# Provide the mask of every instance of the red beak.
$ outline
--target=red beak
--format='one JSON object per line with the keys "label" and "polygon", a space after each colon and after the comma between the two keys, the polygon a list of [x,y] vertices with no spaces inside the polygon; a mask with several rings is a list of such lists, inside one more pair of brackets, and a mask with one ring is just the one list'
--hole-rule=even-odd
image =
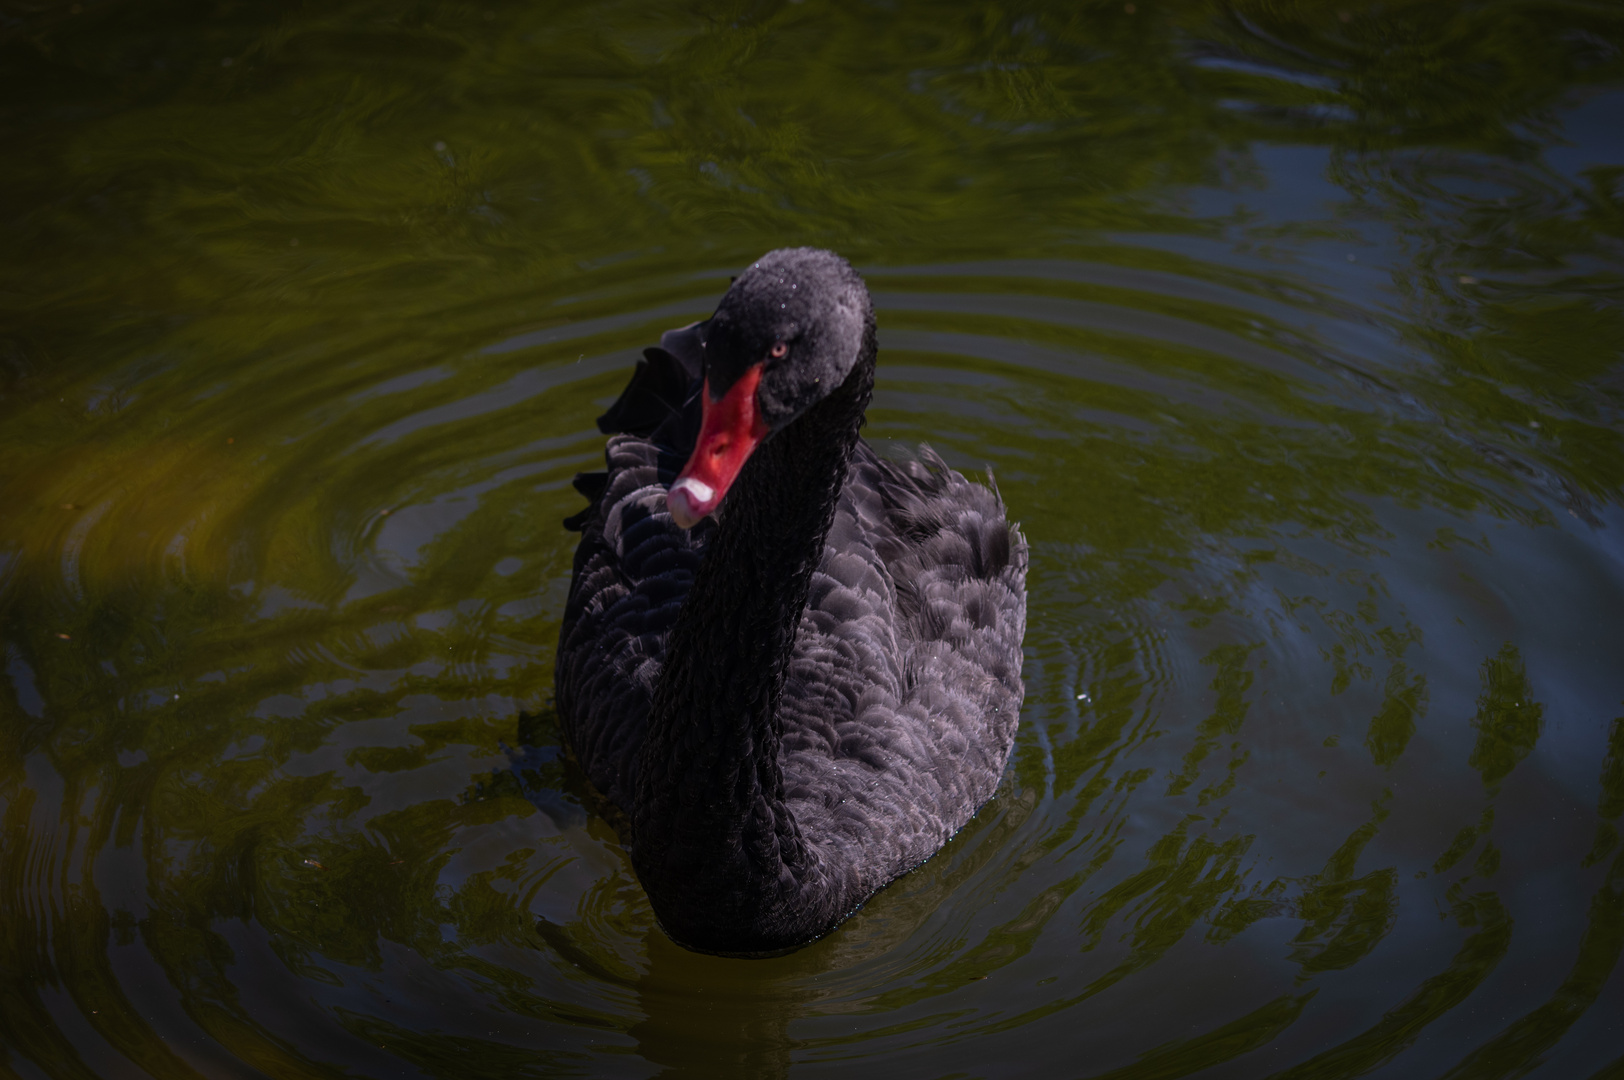
{"label": "red beak", "polygon": [[703,414],[701,429],[691,457],[669,490],[667,504],[673,519],[680,528],[690,529],[715,510],[736,478],[745,461],[770,431],[756,409],[755,394],[764,366],[759,363],[748,368],[719,400],[712,400],[707,379],[701,394]]}

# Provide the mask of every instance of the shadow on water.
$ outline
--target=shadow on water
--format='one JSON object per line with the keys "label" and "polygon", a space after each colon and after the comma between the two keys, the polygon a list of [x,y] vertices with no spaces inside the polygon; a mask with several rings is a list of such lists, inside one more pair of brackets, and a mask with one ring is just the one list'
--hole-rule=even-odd
{"label": "shadow on water", "polygon": [[[1624,16],[1616,4],[1034,4],[1018,9],[820,3],[597,7],[137,4],[0,5],[0,645],[0,1074],[25,1077],[232,1076],[1070,1075],[1102,1078],[1623,1076],[1624,529]],[[927,440],[958,468],[991,471],[1033,545],[1023,727],[1000,795],[946,850],[807,950],[758,962],[692,955],[662,937],[613,829],[569,774],[549,716],[552,652],[571,565],[572,475],[602,454],[593,423],[644,344],[706,312],[741,264],[787,242],[834,246],[861,265],[877,298],[883,355],[866,435],[886,454]]]}
{"label": "shadow on water", "polygon": [[[950,901],[954,891],[982,871],[1001,843],[1019,829],[1033,801],[1006,790],[936,859],[883,892],[834,933],[808,947],[783,956],[751,960],[696,955],[678,947],[657,930],[646,939],[647,969],[636,985],[645,1019],[631,1029],[643,1057],[663,1067],[662,1077],[787,1076],[796,1051],[811,1052],[818,1061],[836,1064],[866,1055],[865,1038],[795,1038],[790,1022],[809,1015],[837,1017],[849,1011],[870,1012],[876,1004],[854,1000],[874,979],[909,963],[907,943],[918,935],[930,933],[941,905]],[[1005,955],[968,954],[908,991],[909,1004],[932,1003],[948,1008],[957,989],[995,977]]]}
{"label": "shadow on water", "polygon": [[[594,978],[634,990],[641,1018],[627,1029],[643,1059],[662,1068],[657,1075],[671,1077],[770,1077],[787,1075],[796,1052],[815,1050],[823,1060],[836,1062],[863,1054],[866,1037],[797,1038],[791,1022],[806,1016],[873,1012],[877,1003],[864,1001],[874,982],[919,963],[919,952],[939,952],[940,908],[977,876],[1019,830],[1034,807],[1034,794],[1016,792],[1007,784],[939,856],[887,888],[827,937],[787,954],[759,959],[697,954],[673,944],[648,914],[635,959],[622,953],[627,941],[590,917],[560,924],[543,919],[535,928],[541,940],[561,961]],[[515,771],[527,798],[555,819],[601,803],[577,767],[534,745],[517,757]],[[1028,919],[1024,928],[1005,927],[1001,945],[969,951],[899,995],[913,1003],[952,998],[956,991],[993,977],[1007,961],[1031,948],[1035,928]],[[534,736],[557,735],[545,720],[524,726]],[[555,767],[533,765],[539,757]]]}

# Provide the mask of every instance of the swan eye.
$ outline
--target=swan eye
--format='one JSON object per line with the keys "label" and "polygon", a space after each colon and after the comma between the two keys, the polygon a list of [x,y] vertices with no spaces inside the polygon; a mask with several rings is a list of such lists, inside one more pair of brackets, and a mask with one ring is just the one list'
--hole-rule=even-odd
{"label": "swan eye", "polygon": [[776,359],[784,357],[789,351],[787,343],[781,341],[774,344],[770,351],[770,356]]}

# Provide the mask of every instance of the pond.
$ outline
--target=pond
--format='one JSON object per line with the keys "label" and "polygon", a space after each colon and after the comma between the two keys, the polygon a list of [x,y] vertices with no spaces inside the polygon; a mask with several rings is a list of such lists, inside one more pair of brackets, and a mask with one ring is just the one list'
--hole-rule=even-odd
{"label": "pond", "polygon": [[[0,7],[0,830],[0,1073],[17,1077],[1279,1077],[1624,1078],[1624,40],[1624,8],[1612,3],[1028,3],[1007,7],[896,2],[267,4],[40,0]],[[894,459],[924,441],[973,477],[990,470],[1031,543],[1024,707],[1014,754],[995,797],[942,852],[806,949],[755,961],[687,953],[661,933],[623,847],[560,745],[551,673],[582,501],[570,478],[603,460],[596,418],[661,331],[708,316],[732,276],[769,248],[805,244],[839,250],[865,274],[878,310],[881,359],[865,437]]]}

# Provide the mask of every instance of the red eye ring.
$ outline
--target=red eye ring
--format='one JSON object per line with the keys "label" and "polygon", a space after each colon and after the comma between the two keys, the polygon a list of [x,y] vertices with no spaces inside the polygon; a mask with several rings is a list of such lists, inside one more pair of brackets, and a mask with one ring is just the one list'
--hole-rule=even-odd
{"label": "red eye ring", "polygon": [[781,341],[774,344],[770,351],[770,355],[774,358],[781,358],[788,354],[788,347],[787,343]]}

